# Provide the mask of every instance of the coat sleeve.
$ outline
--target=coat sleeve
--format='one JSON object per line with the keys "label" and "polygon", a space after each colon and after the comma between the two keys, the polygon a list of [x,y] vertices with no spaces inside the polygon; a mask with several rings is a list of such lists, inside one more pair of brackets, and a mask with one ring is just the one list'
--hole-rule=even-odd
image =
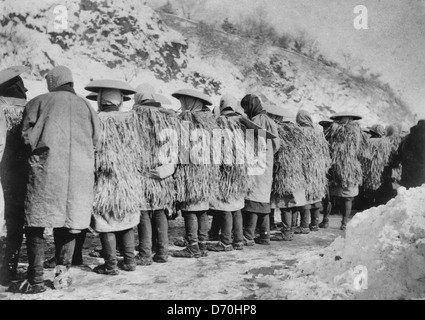
{"label": "coat sleeve", "polygon": [[25,144],[29,146],[33,152],[35,149],[37,144],[38,138],[34,132],[34,128],[38,120],[39,116],[39,111],[41,102],[36,98],[29,102],[25,108],[23,116],[22,131],[22,136]]}
{"label": "coat sleeve", "polygon": [[272,139],[273,153],[276,154],[280,148],[280,141],[277,124],[271,119],[266,115],[261,115],[253,119],[254,122],[260,126],[276,136],[278,137],[274,139]]}
{"label": "coat sleeve", "polygon": [[3,110],[0,110],[0,162],[2,159],[5,147],[6,141],[7,128],[6,127],[6,121]]}
{"label": "coat sleeve", "polygon": [[91,118],[93,130],[93,134],[92,138],[93,140],[93,144],[96,150],[97,150],[100,136],[101,130],[100,120],[98,115],[95,111],[87,101],[85,101],[87,106],[89,109],[91,114]]}

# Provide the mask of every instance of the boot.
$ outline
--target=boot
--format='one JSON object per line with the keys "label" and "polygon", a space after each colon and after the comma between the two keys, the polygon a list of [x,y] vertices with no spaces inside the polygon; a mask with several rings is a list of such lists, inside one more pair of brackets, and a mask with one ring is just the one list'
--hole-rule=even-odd
{"label": "boot", "polygon": [[329,227],[329,220],[327,218],[323,218],[325,219],[319,224],[319,228],[326,229]]}
{"label": "boot", "polygon": [[199,242],[199,248],[201,253],[201,257],[207,257],[208,255],[208,253],[207,242]]}
{"label": "boot", "polygon": [[233,246],[231,245],[225,245],[224,243],[220,242],[219,242],[214,245],[208,245],[207,248],[208,251],[219,252],[228,252],[233,251]]}
{"label": "boot", "polygon": [[22,280],[24,281],[15,282],[10,285],[7,291],[7,292],[23,294],[38,294],[42,293],[46,291],[46,287],[42,284],[30,284],[28,280]]}
{"label": "boot", "polygon": [[172,256],[176,258],[200,258],[201,256],[201,251],[199,247],[198,243],[196,243],[186,247],[185,249],[178,251],[172,252]]}

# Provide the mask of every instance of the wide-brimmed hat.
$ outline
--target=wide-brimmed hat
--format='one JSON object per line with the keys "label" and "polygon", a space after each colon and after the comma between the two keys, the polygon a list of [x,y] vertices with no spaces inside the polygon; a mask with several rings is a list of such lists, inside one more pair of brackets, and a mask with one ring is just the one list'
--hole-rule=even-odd
{"label": "wide-brimmed hat", "polygon": [[349,117],[354,119],[352,120],[361,120],[362,118],[362,117],[354,113],[348,112],[343,112],[334,115],[329,118],[332,120],[337,120],[344,117]]}
{"label": "wide-brimmed hat", "polygon": [[263,107],[266,112],[273,115],[278,116],[285,117],[287,118],[293,116],[291,117],[295,117],[294,115],[284,108],[282,107],[278,107],[278,106],[266,103],[267,104],[263,104]]}
{"label": "wide-brimmed hat", "polygon": [[29,71],[30,69],[29,67],[23,66],[13,66],[11,67],[10,67],[1,71],[0,72],[0,85],[20,75],[25,72]]}
{"label": "wide-brimmed hat", "polygon": [[[86,96],[87,99],[93,101],[97,101],[98,95],[97,93],[91,93]],[[124,102],[132,100],[131,99],[131,98],[127,96],[123,96],[123,100]]]}
{"label": "wide-brimmed hat", "polygon": [[132,95],[136,93],[136,91],[128,84],[122,81],[116,80],[95,80],[88,84],[85,88],[88,91],[90,91],[98,94],[101,89],[117,89],[121,91],[122,91],[123,95]]}
{"label": "wide-brimmed hat", "polygon": [[160,94],[156,94],[155,92],[154,96],[154,100],[157,102],[161,103],[161,105],[172,105],[172,102],[165,96]]}
{"label": "wide-brimmed hat", "polygon": [[196,98],[202,100],[205,104],[205,105],[209,106],[213,105],[213,104],[209,96],[201,92],[195,90],[189,89],[181,89],[183,90],[178,90],[171,95],[177,99],[178,99],[183,96],[187,96]]}
{"label": "wide-brimmed hat", "polygon": [[260,130],[265,130],[266,132],[266,138],[269,139],[273,139],[277,138],[277,136],[263,128],[247,118],[243,116],[241,116],[240,118],[239,116],[239,121],[249,129]]}

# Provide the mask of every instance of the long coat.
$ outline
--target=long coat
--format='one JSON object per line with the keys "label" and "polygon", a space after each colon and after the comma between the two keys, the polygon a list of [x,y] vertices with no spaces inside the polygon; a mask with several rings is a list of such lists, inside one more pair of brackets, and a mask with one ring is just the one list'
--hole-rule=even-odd
{"label": "long coat", "polygon": [[94,153],[98,138],[100,127],[98,116],[87,101],[71,92],[62,91],[45,94],[37,97],[29,102],[25,109],[22,134],[25,142],[31,149],[31,155],[29,161],[30,169],[25,206],[26,226],[34,227],[66,228],[80,230],[89,228],[94,196]]}
{"label": "long coat", "polygon": [[[254,176],[254,185],[251,193],[244,199],[251,201],[261,203],[265,203],[269,204],[271,201],[271,196],[273,177],[274,155],[280,148],[280,142],[279,137],[275,139],[267,139],[266,152],[266,159],[265,163],[259,163],[258,166],[264,170],[262,174]],[[265,114],[260,114],[252,118],[252,121],[263,128],[267,130],[273,134],[278,137],[278,129],[276,123],[272,120]],[[261,160],[261,156],[259,159]]]}
{"label": "long coat", "polygon": [[[2,159],[6,141],[6,121],[3,112],[0,107],[0,161]],[[2,233],[4,222],[4,205],[3,190],[1,184],[1,180],[0,183],[0,235],[2,235]]]}
{"label": "long coat", "polygon": [[410,188],[419,187],[425,184],[425,122],[421,121],[419,124],[411,129],[411,133],[405,139],[401,146],[402,177],[401,184],[403,187]]}

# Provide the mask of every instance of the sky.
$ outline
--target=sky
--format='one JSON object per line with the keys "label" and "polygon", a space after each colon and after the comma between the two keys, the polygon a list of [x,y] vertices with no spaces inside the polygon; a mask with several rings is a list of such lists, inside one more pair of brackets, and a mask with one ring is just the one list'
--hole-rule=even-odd
{"label": "sky", "polygon": [[[425,0],[270,0],[205,0],[205,9],[197,14],[199,18],[211,21],[217,20],[221,21],[228,17],[233,21],[237,21],[246,15],[257,12],[260,6],[266,10],[269,20],[278,30],[294,34],[305,32],[313,39],[317,41],[322,52],[328,57],[343,64],[343,54],[350,54],[373,72],[382,74],[381,80],[389,83],[419,117],[425,118]],[[354,8],[359,5],[367,7],[368,21],[368,30],[358,30],[354,28],[354,19],[359,15],[354,13]],[[162,0],[149,0],[150,4],[157,5],[165,1]],[[170,1],[176,5],[179,0]]]}

